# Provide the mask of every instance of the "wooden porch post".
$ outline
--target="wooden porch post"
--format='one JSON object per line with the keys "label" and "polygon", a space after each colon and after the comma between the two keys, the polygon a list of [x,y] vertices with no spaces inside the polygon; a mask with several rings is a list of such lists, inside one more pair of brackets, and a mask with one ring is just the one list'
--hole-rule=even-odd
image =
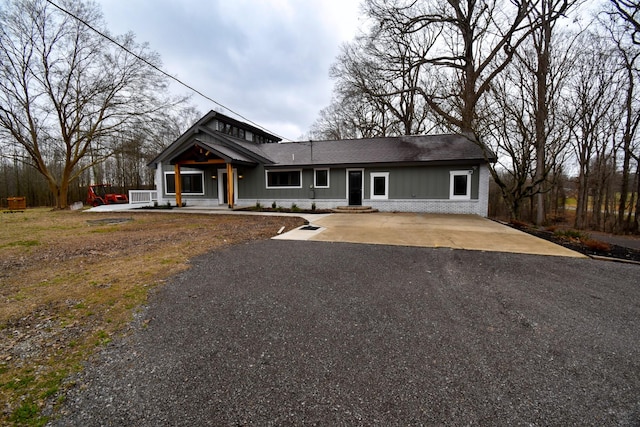
{"label": "wooden porch post", "polygon": [[175,174],[174,176],[175,180],[175,192],[176,204],[177,208],[182,206],[181,189],[181,187],[180,164],[175,164],[174,168]]}
{"label": "wooden porch post", "polygon": [[234,191],[233,184],[234,180],[233,173],[233,168],[230,162],[226,164],[227,174],[227,189],[228,207],[233,209],[234,205]]}

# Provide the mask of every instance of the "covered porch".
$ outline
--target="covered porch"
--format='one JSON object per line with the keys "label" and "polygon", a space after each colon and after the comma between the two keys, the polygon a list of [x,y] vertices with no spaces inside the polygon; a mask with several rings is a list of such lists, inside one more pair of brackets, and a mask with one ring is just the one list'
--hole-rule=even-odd
{"label": "covered porch", "polygon": [[[231,149],[196,140],[174,155],[169,161],[173,171],[173,186],[172,191],[175,195],[175,203],[177,207],[183,207],[185,199],[185,190],[184,185],[190,181],[184,178],[186,174],[193,173],[193,169],[203,171],[202,196],[209,200],[217,198],[218,204],[223,205],[230,209],[234,208],[237,200],[238,192],[238,179],[243,177],[238,173],[239,168],[255,167],[256,163],[237,152]],[[212,184],[203,180],[205,175],[212,180]],[[164,193],[171,193],[168,189]]]}

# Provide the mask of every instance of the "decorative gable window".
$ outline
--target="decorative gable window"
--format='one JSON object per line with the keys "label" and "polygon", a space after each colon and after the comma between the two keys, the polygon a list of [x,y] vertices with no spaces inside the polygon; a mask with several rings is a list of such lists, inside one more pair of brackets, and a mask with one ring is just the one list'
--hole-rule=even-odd
{"label": "decorative gable window", "polygon": [[267,189],[288,188],[302,188],[301,172],[300,168],[296,170],[267,170],[266,175]]}
{"label": "decorative gable window", "polygon": [[[186,195],[204,195],[204,171],[181,171],[180,175],[181,179],[181,194]],[[165,172],[165,182],[166,194],[170,195],[175,193],[175,172]]]}
{"label": "decorative gable window", "polygon": [[314,169],[314,188],[330,188],[329,173],[329,169]]}
{"label": "decorative gable window", "polygon": [[466,170],[461,171],[450,171],[450,200],[469,200],[471,197],[471,177],[472,171]]}

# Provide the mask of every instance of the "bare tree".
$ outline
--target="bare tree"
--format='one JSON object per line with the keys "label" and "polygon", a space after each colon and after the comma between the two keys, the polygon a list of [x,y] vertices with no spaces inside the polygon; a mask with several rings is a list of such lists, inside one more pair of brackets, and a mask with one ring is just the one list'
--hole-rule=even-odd
{"label": "bare tree", "polygon": [[387,113],[381,105],[372,102],[361,94],[355,93],[346,97],[342,94],[335,98],[329,106],[321,110],[318,118],[311,127],[310,137],[317,140],[322,139],[329,140],[363,138],[367,138],[392,134]]}
{"label": "bare tree", "polygon": [[621,173],[620,197],[617,211],[616,232],[623,232],[637,230],[637,221],[632,223],[629,213],[633,210],[629,201],[629,192],[631,188],[631,163],[634,157],[634,153],[639,147],[635,145],[640,118],[640,100],[638,94],[638,63],[640,59],[640,50],[638,36],[639,29],[637,20],[638,10],[638,5],[628,1],[612,0],[613,7],[602,13],[600,22],[606,31],[610,40],[613,44],[619,63],[618,67],[619,79],[621,83],[621,116],[622,120],[621,133],[621,146],[623,159]]}
{"label": "bare tree", "polygon": [[587,33],[581,42],[584,50],[580,52],[581,60],[576,63],[575,70],[570,90],[569,101],[574,108],[567,117],[567,125],[571,132],[571,140],[578,165],[578,190],[575,225],[576,228],[584,228],[587,224],[587,212],[589,196],[589,180],[591,175],[592,159],[599,154],[604,155],[604,147],[608,145],[616,130],[616,126],[612,124],[620,112],[615,110],[619,88],[616,72],[610,72],[617,69],[616,59],[610,47],[602,37],[594,33]]}
{"label": "bare tree", "polygon": [[[517,49],[541,23],[537,20],[528,19],[539,1],[521,0],[506,1],[500,0],[479,1],[475,0],[448,0],[440,2],[425,2],[402,0],[387,1],[377,0],[367,0],[366,5],[369,15],[374,17],[387,31],[411,34],[426,32],[432,35],[428,38],[440,41],[421,58],[429,67],[429,76],[442,75],[455,84],[431,86],[423,89],[424,99],[434,111],[460,132],[473,134],[477,129],[478,106],[483,96],[488,92],[493,81],[511,61]],[[571,2],[566,0],[554,4],[554,8],[545,15],[551,23],[566,11]]]}
{"label": "bare tree", "polygon": [[640,38],[637,36],[640,32],[640,2],[636,0],[610,0],[616,14],[629,24],[630,28],[629,28],[633,44],[640,44]]}
{"label": "bare tree", "polygon": [[520,94],[528,94],[522,113],[529,116],[529,125],[531,132],[531,143],[535,149],[535,156],[531,159],[534,165],[534,175],[531,180],[530,194],[535,200],[535,224],[540,225],[546,221],[545,199],[551,184],[548,179],[550,172],[555,169],[558,161],[556,157],[562,153],[568,138],[559,122],[559,112],[563,107],[562,92],[566,81],[572,69],[576,58],[574,54],[576,36],[565,31],[558,31],[555,26],[558,22],[556,14],[558,10],[566,10],[576,3],[563,0],[541,0],[532,7],[527,19],[532,26],[531,37],[522,44],[522,48],[515,52],[516,57],[510,66],[522,68],[523,72],[518,75],[518,81],[512,80],[512,86],[519,86],[527,90]]}
{"label": "bare tree", "polygon": [[381,129],[384,133],[378,136],[389,134],[411,135],[424,133],[428,126],[429,110],[419,90],[424,85],[425,65],[424,58],[436,40],[426,32],[412,34],[392,29],[384,29],[382,23],[374,22],[369,31],[352,42],[343,46],[342,52],[331,70],[331,75],[337,80],[336,91],[341,100],[356,99],[373,107],[377,112],[376,116],[385,120]]}
{"label": "bare tree", "polygon": [[[561,37],[557,37],[555,47],[550,53],[548,60],[548,74],[545,78],[546,108],[544,127],[543,161],[539,162],[539,129],[536,125],[540,120],[538,81],[535,77],[536,65],[535,46],[529,46],[521,52],[494,82],[486,100],[488,112],[484,114],[480,123],[483,140],[498,156],[498,162],[493,168],[494,181],[500,190],[512,218],[521,220],[521,207],[526,199],[532,199],[542,191],[547,192],[552,189],[553,177],[562,178],[562,163],[565,159],[568,136],[566,127],[560,123],[563,106],[563,98],[562,93],[576,57],[573,53],[574,35],[566,34]],[[542,174],[538,175],[538,167],[541,162],[544,166]]]}
{"label": "bare tree", "polygon": [[166,91],[166,81],[149,64],[159,65],[159,58],[144,45],[137,45],[131,33],[117,38],[118,42],[137,54],[138,58],[113,45],[86,26],[81,20],[96,28],[105,28],[98,6],[94,3],[66,0],[59,3],[74,16],[65,13],[43,0],[11,0],[0,12],[0,128],[5,140],[22,147],[25,155],[22,161],[36,169],[46,180],[58,208],[65,208],[68,204],[69,185],[86,169],[110,156],[113,151],[115,136],[121,129],[149,120],[150,115],[167,107],[168,102],[160,97]]}

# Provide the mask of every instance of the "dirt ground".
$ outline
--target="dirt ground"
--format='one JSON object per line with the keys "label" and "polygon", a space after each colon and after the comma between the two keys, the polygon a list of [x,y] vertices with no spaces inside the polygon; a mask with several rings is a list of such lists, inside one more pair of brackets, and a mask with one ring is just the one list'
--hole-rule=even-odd
{"label": "dirt ground", "polygon": [[223,247],[273,237],[281,227],[288,231],[303,224],[302,218],[225,215],[179,215],[167,213],[114,213],[52,212],[47,209],[30,209],[24,212],[0,215],[0,425],[39,425],[47,420],[41,413],[47,402],[59,395],[63,379],[80,369],[81,363],[120,333],[152,289],[163,283],[165,278],[187,268],[192,257]]}

